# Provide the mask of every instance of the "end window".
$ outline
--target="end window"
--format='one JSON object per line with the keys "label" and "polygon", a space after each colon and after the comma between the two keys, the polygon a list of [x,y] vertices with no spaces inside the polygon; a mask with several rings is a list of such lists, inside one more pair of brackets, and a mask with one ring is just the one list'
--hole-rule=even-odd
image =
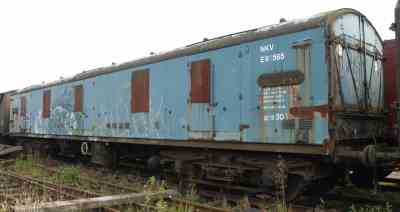
{"label": "end window", "polygon": [[78,85],[74,87],[74,112],[83,112],[83,85]]}
{"label": "end window", "polygon": [[190,71],[191,79],[191,85],[190,96],[191,102],[196,103],[209,103],[210,101],[210,62],[209,58],[204,60],[196,61],[191,63]]}
{"label": "end window", "polygon": [[50,90],[46,90],[44,91],[43,92],[43,100],[42,117],[44,118],[48,118],[50,117],[50,113],[51,97],[51,92]]}
{"label": "end window", "polygon": [[132,73],[131,86],[131,111],[132,113],[145,112],[149,112],[149,71],[150,70],[147,69],[143,70],[135,71]]}

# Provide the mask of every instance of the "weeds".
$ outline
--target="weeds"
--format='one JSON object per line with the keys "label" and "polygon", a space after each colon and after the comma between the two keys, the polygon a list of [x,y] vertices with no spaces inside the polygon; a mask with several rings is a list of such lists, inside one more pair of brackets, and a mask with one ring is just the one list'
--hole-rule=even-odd
{"label": "weeds", "polygon": [[[163,195],[159,195],[155,196],[151,195],[154,193],[160,193],[165,192],[167,187],[164,181],[158,182],[154,176],[149,178],[144,186],[143,192],[147,194],[145,198],[144,206],[143,212],[153,211],[158,212],[193,212],[194,208],[188,204],[184,203],[178,206],[169,206],[165,200]],[[189,199],[196,199],[196,195],[194,194],[194,190],[193,188],[188,196]]]}
{"label": "weeds", "polygon": [[[188,202],[199,203],[206,203],[206,200],[198,196],[194,185],[189,186],[187,194],[183,196],[188,203],[183,202],[177,205],[171,205],[164,199],[164,195],[152,195],[155,193],[164,193],[168,187],[164,181],[157,181],[155,177],[150,177],[143,187],[143,191],[146,195],[142,207],[138,208],[133,205],[124,211],[129,212],[137,211],[144,212],[194,212],[194,207]],[[56,174],[51,174],[38,166],[40,162],[31,155],[27,155],[26,159],[21,158],[17,158],[13,167],[14,171],[22,175],[26,175],[34,177],[44,177],[56,183],[76,186],[85,187],[84,180],[80,180],[82,170],[80,166],[68,165],[62,166]],[[266,203],[265,211],[284,212],[290,211],[288,208],[286,196],[287,184],[287,171],[283,163],[278,162],[276,172],[273,173],[274,180],[276,187],[276,198],[274,204]],[[16,204],[38,204],[41,202],[54,201],[50,194],[43,194],[43,191],[38,191],[27,186],[22,189],[21,193],[25,194],[24,199],[20,199]],[[348,205],[344,207],[345,211],[354,212],[390,212],[394,211],[390,203],[383,206],[351,206],[349,209]],[[239,201],[235,209],[237,211],[246,211],[252,207],[248,198],[245,197]],[[331,202],[326,202],[320,198],[320,204],[317,208],[323,211],[331,206]],[[10,202],[4,201],[0,203],[0,212],[7,211],[10,207]],[[135,179],[127,183],[136,182],[141,179]]]}
{"label": "weeds", "polygon": [[273,177],[274,183],[276,187],[276,201],[275,206],[276,212],[287,212],[288,210],[287,206],[286,193],[287,188],[288,172],[287,167],[285,164],[284,160],[280,159],[279,159],[277,163],[276,169],[274,172]]}
{"label": "weeds", "polygon": [[369,206],[361,207],[357,208],[356,206],[352,205],[350,209],[350,212],[392,212],[392,206],[388,203],[387,202],[385,206]]}
{"label": "weeds", "polygon": [[42,170],[36,166],[35,165],[37,162],[33,157],[32,155],[29,155],[25,158],[27,159],[23,159],[22,157],[16,159],[15,164],[15,171],[19,174],[23,175],[27,175],[35,177],[39,177],[42,176]]}
{"label": "weeds", "polygon": [[157,182],[156,178],[153,176],[148,179],[148,180],[144,186],[143,191],[146,194],[145,199],[144,205],[145,205],[144,211],[150,211],[152,205],[154,205],[153,203],[156,202],[154,207],[155,210],[161,212],[167,212],[168,207],[165,201],[164,200],[163,196],[158,196],[154,197],[150,194],[154,193],[165,192],[166,188],[164,181],[160,182],[162,183]]}
{"label": "weeds", "polygon": [[237,210],[240,211],[248,211],[251,207],[251,205],[249,201],[248,197],[244,197],[240,199],[238,203]]}
{"label": "weeds", "polygon": [[80,180],[80,175],[81,171],[79,166],[63,166],[60,170],[59,174],[55,177],[57,177],[56,181],[63,184],[75,185],[79,184]]}
{"label": "weeds", "polygon": [[206,200],[201,197],[198,194],[197,196],[197,192],[194,184],[191,184],[187,187],[191,188],[189,190],[184,197],[187,200],[193,202],[203,204],[201,203],[206,203]]}

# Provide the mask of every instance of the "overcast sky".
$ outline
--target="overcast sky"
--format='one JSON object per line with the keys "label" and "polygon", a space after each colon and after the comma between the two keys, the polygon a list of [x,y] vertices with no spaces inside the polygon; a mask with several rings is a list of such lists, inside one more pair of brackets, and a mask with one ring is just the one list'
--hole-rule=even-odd
{"label": "overcast sky", "polygon": [[191,0],[150,0],[122,1],[114,0],[110,1],[94,0],[0,0],[0,92],[24,87],[34,84],[51,81],[97,67],[108,66],[113,62],[120,63],[147,55],[151,52],[157,52],[169,50],[199,41],[206,37],[210,38],[277,23],[280,18],[292,19],[306,17],[321,12],[345,7],[357,9],[367,16],[380,33],[383,39],[389,39],[394,37],[394,33],[387,29],[393,21],[393,12],[396,1],[392,0],[373,1],[369,0],[303,0],[299,1],[291,0],[260,1],[208,0],[197,1]]}

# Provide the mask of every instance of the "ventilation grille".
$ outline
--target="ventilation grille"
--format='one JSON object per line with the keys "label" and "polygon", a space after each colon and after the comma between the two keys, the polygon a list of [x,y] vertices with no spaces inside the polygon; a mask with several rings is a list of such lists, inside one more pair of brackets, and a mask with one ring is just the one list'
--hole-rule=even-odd
{"label": "ventilation grille", "polygon": [[302,130],[307,130],[312,129],[313,125],[313,120],[311,119],[300,119],[299,122],[299,129]]}

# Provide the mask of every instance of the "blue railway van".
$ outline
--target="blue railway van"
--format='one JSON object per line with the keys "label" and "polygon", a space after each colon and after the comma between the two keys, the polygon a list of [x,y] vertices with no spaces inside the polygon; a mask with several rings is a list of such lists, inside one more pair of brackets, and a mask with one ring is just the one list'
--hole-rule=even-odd
{"label": "blue railway van", "polygon": [[[277,160],[285,160],[288,168],[289,184],[298,185],[289,191],[295,195],[304,187],[322,179],[337,179],[345,174],[344,170],[353,169],[355,183],[372,177],[370,165],[378,165],[379,174],[383,176],[391,172],[390,165],[381,166],[378,161],[395,161],[399,157],[391,151],[387,154],[380,154],[379,144],[386,144],[383,138],[384,118],[382,62],[382,40],[374,27],[364,15],[353,9],[341,9],[315,15],[305,19],[293,20],[203,41],[164,53],[153,55],[136,60],[80,73],[70,78],[21,89],[11,95],[10,124],[10,136],[17,138],[24,138],[24,142],[40,140],[48,145],[60,145],[56,149],[61,153],[68,146],[77,146],[78,154],[85,154],[95,159],[99,154],[119,162],[123,158],[142,158],[151,167],[169,164],[181,175],[197,176],[197,182],[221,181],[262,188],[270,187],[272,179],[270,175]],[[239,176],[250,175],[246,180]]]}

